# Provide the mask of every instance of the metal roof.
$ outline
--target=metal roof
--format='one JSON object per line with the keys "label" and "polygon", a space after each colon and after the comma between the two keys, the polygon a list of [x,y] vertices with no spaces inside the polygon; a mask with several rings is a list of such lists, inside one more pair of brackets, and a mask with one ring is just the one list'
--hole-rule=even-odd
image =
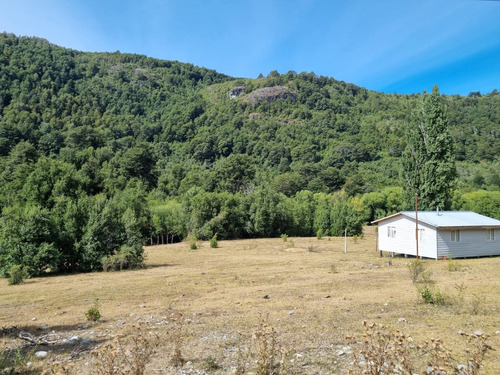
{"label": "metal roof", "polygon": [[[418,221],[437,228],[486,228],[500,227],[500,221],[471,211],[418,211]],[[408,217],[415,220],[415,211],[402,211],[402,212],[371,222],[377,224],[382,221],[401,215]]]}

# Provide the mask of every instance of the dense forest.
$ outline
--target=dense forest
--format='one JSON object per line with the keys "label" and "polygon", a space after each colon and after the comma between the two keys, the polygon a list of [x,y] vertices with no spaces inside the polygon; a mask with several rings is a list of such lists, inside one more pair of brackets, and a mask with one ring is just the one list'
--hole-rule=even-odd
{"label": "dense forest", "polygon": [[[351,235],[360,234],[363,224],[401,209],[404,186],[401,176],[401,158],[406,146],[405,135],[413,108],[423,95],[383,94],[312,73],[273,72],[255,79],[235,78],[189,64],[122,53],[86,53],[59,47],[39,38],[29,38],[2,33],[0,39],[0,275],[7,276],[13,266],[23,267],[28,277],[44,273],[100,270],[110,260],[126,267],[141,261],[142,245],[191,239],[223,239],[287,235],[298,236],[340,235],[346,227]],[[472,210],[500,219],[500,97],[496,90],[490,93],[471,92],[468,96],[443,95],[458,173],[450,208]]]}

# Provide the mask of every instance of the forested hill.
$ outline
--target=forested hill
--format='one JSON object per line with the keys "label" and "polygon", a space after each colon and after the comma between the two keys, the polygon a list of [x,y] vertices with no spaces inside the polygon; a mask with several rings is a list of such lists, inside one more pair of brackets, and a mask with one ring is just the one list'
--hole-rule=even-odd
{"label": "forested hill", "polygon": [[[177,240],[185,237],[208,238],[217,233],[220,238],[259,236],[335,234],[347,225],[356,234],[362,223],[400,208],[400,157],[405,146],[404,135],[411,113],[421,95],[382,94],[313,73],[275,72],[256,79],[237,79],[189,64],[120,53],[85,53],[56,46],[43,39],[18,37],[4,33],[0,35],[0,210],[0,269],[34,258],[40,264],[33,268],[84,270],[97,268],[103,255],[110,255],[124,246],[132,247],[144,241],[165,241],[165,237]],[[455,208],[469,208],[471,194],[486,194],[489,201],[500,187],[500,96],[496,91],[486,94],[472,93],[467,97],[444,95],[460,178],[457,184]],[[500,212],[486,212],[499,217]],[[345,223],[348,216],[355,222]]]}

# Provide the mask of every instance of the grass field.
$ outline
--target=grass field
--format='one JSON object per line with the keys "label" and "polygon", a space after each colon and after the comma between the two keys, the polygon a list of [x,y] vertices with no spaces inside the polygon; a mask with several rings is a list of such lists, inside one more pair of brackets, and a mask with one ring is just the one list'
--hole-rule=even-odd
{"label": "grass field", "polygon": [[[432,289],[445,297],[443,305],[425,304],[412,280],[407,266],[411,259],[380,257],[376,250],[374,229],[367,227],[363,238],[348,238],[346,254],[343,238],[302,238],[220,241],[218,249],[210,248],[208,242],[199,242],[197,250],[190,250],[189,243],[147,247],[147,268],[134,271],[82,274],[31,279],[20,285],[8,286],[6,280],[0,280],[0,321],[4,358],[29,342],[16,337],[20,331],[28,332],[39,345],[22,348],[23,357],[32,359],[34,351],[47,350],[48,356],[22,368],[36,373],[38,368],[55,373],[67,366],[67,372],[76,374],[97,373],[96,366],[103,371],[113,358],[133,358],[134,345],[149,348],[153,354],[145,358],[147,374],[260,373],[266,356],[278,362],[282,358],[281,373],[314,374],[344,374],[351,368],[363,345],[363,321],[385,325],[390,330],[399,330],[412,337],[416,344],[439,338],[450,351],[453,363],[466,363],[466,342],[458,331],[470,333],[480,331],[490,336],[487,342],[495,350],[487,353],[480,374],[500,374],[500,257],[444,261],[425,260],[424,264],[430,275]],[[85,313],[94,306],[102,315],[97,323],[88,322]],[[182,366],[172,366],[176,362],[181,363],[180,356],[185,360]],[[276,338],[275,346],[270,344]]]}

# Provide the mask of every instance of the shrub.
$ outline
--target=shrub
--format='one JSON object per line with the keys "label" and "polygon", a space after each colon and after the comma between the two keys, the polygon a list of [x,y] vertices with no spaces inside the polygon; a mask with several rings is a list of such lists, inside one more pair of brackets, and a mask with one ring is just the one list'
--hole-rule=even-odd
{"label": "shrub", "polygon": [[[422,275],[425,271],[425,267],[423,262],[419,259],[415,259],[415,260],[409,263],[408,264],[408,270],[410,274],[410,278],[411,280],[414,284],[420,281],[421,281]],[[427,274],[430,275],[430,273]]]}
{"label": "shrub", "polygon": [[283,241],[283,242],[287,242],[288,238],[288,235],[286,234],[282,234],[281,237]]}
{"label": "shrub", "polygon": [[210,240],[210,247],[212,248],[216,248],[218,247],[217,234],[217,232]]}
{"label": "shrub", "polygon": [[94,306],[89,309],[85,314],[86,317],[88,321],[95,322],[97,322],[101,317],[99,300],[97,299],[95,299]]}
{"label": "shrub", "polygon": [[144,262],[143,251],[142,246],[137,246],[133,247],[129,246],[123,246],[117,254],[102,258],[102,263],[103,271],[107,272],[110,271],[120,271],[124,269],[135,269],[144,267]]}
{"label": "shrub", "polygon": [[438,290],[433,291],[428,285],[425,285],[424,287],[419,290],[419,292],[423,299],[425,303],[437,305],[443,305],[445,302],[445,298],[443,294]]}
{"label": "shrub", "polygon": [[9,285],[15,285],[23,283],[25,279],[29,276],[25,268],[20,265],[14,265],[10,267],[8,281]]}
{"label": "shrub", "polygon": [[321,240],[323,237],[323,231],[322,229],[318,229],[317,233],[316,234],[318,240]]}
{"label": "shrub", "polygon": [[194,241],[193,240],[190,244],[190,249],[192,250],[196,250],[198,248],[196,242]]}

